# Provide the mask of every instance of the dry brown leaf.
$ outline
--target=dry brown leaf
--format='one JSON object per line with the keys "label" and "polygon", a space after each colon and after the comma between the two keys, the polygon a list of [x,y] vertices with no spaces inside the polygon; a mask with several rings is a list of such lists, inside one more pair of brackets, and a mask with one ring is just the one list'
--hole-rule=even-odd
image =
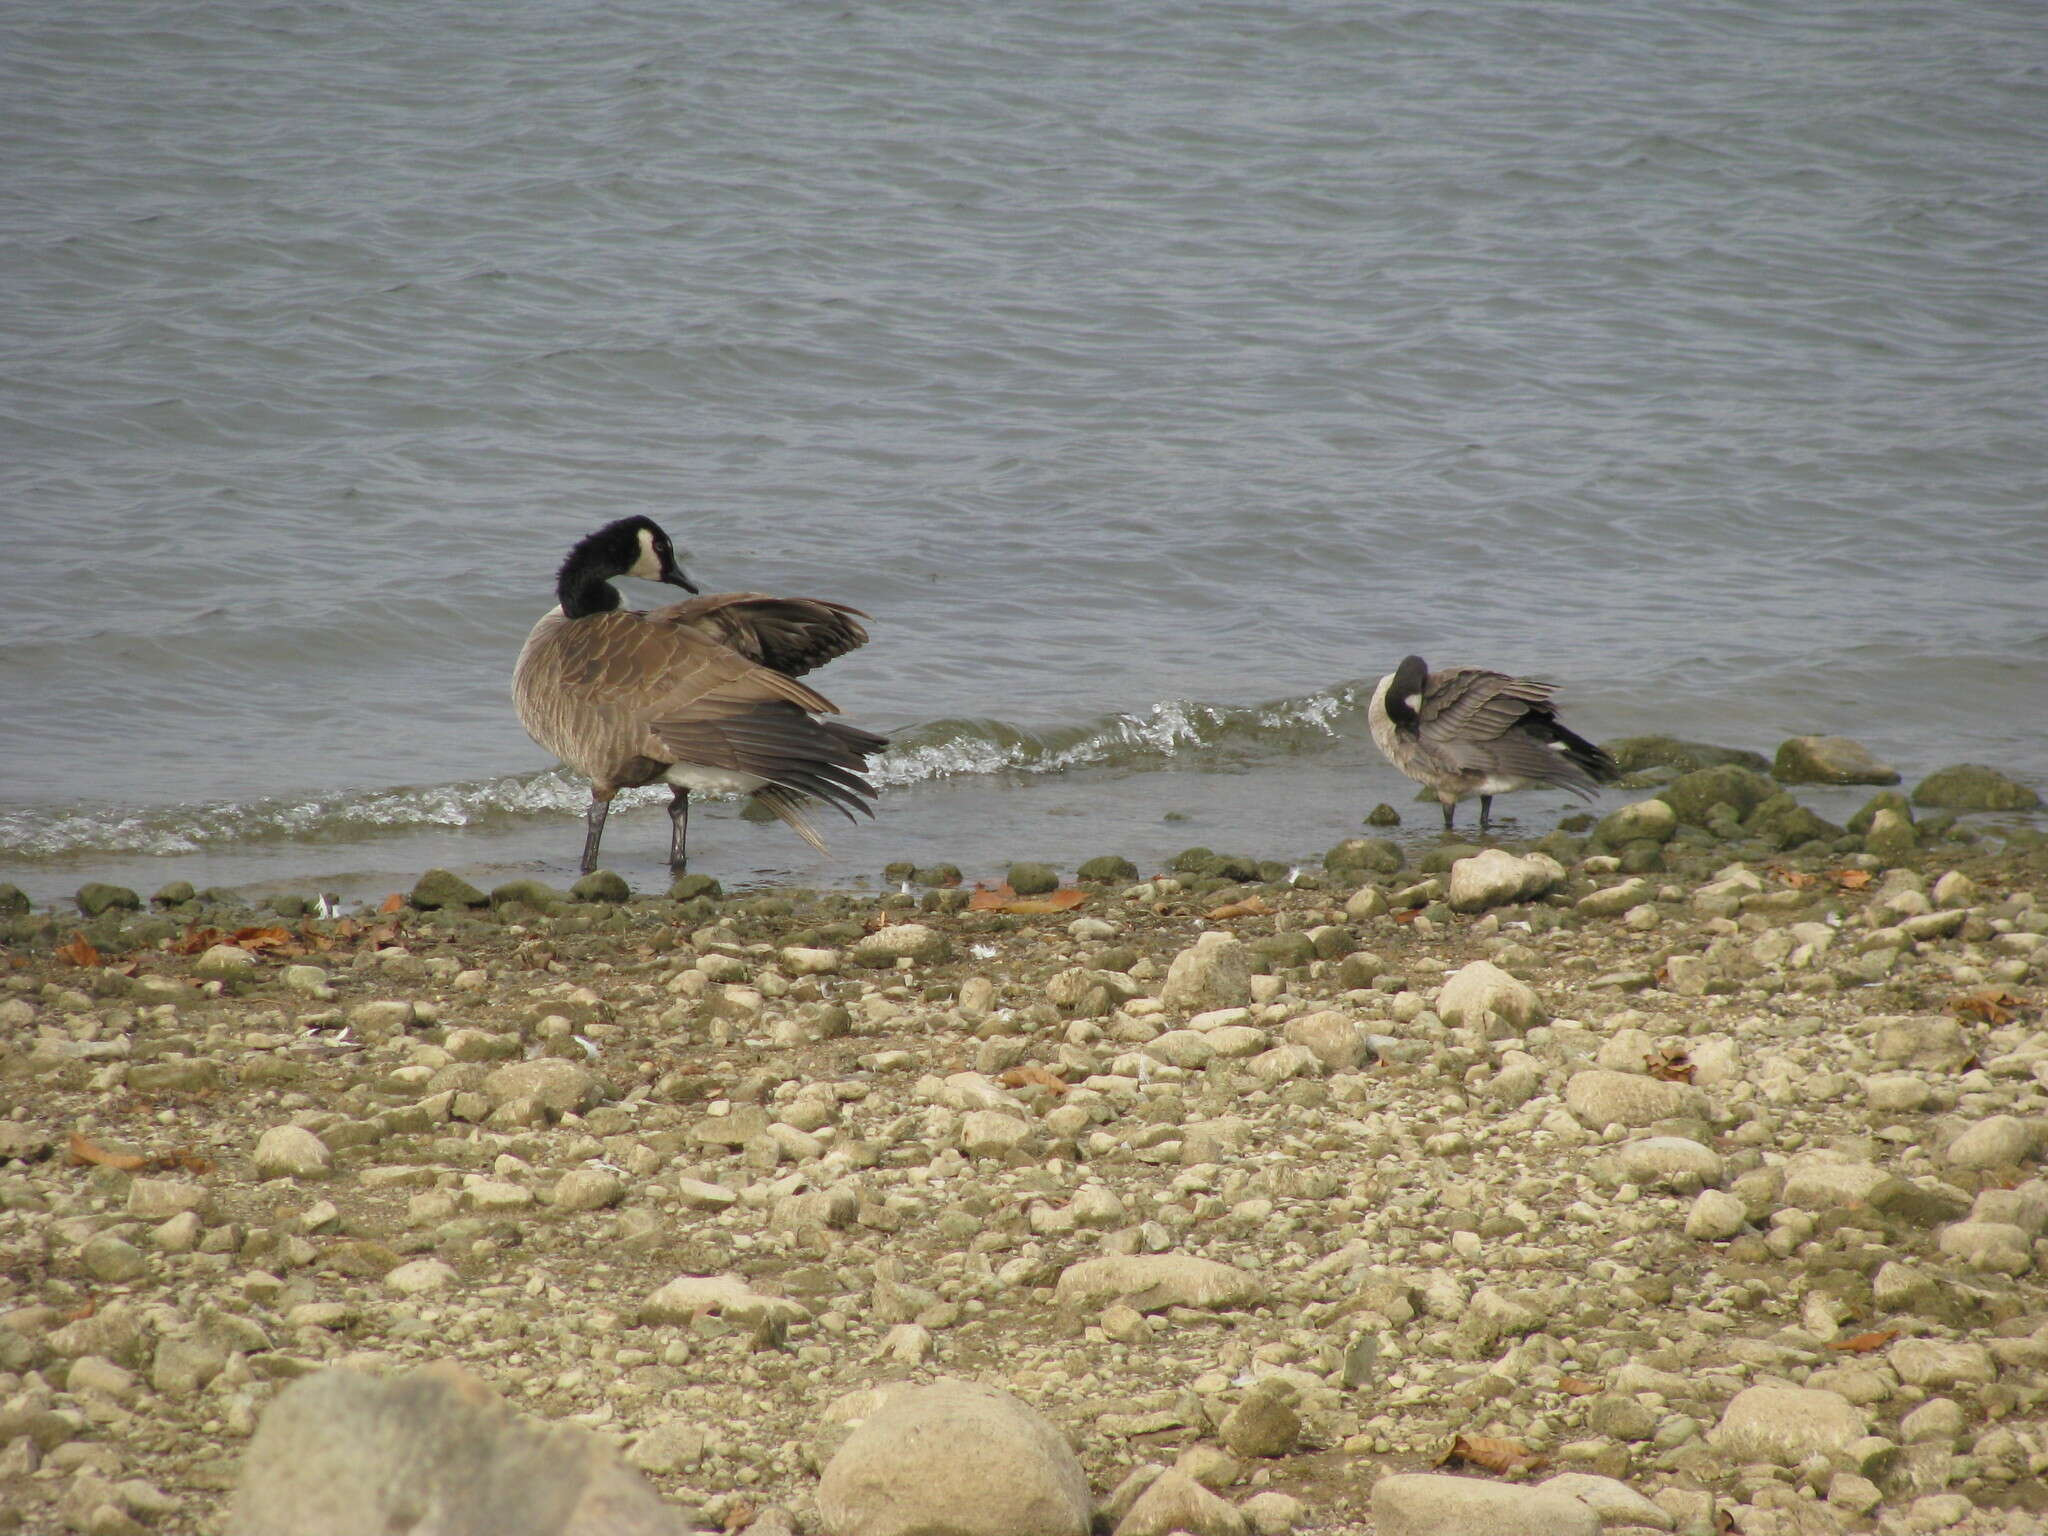
{"label": "dry brown leaf", "polygon": [[301,953],[293,934],[285,927],[251,927],[238,930],[227,941],[253,953],[272,951],[288,953]]}
{"label": "dry brown leaf", "polygon": [[100,953],[85,937],[82,932],[75,932],[72,938],[54,951],[55,958],[82,968],[99,966],[101,959]]}
{"label": "dry brown leaf", "polygon": [[1393,910],[1389,915],[1392,921],[1397,924],[1411,924],[1421,916],[1421,910],[1416,908]]}
{"label": "dry brown leaf", "polygon": [[993,888],[977,888],[970,897],[967,910],[1015,915],[1046,915],[1072,909],[1087,900],[1087,893],[1075,887],[1065,887],[1043,896],[1021,897],[1006,883]]}
{"label": "dry brown leaf", "polygon": [[1546,1458],[1530,1451],[1518,1442],[1499,1437],[1459,1434],[1436,1464],[1440,1466],[1461,1463],[1481,1468],[1501,1476],[1512,1476],[1539,1469],[1546,1464]]}
{"label": "dry brown leaf", "polygon": [[1849,1338],[1829,1341],[1828,1348],[1833,1351],[1849,1353],[1868,1353],[1883,1348],[1899,1336],[1900,1329],[1886,1329],[1862,1333]]}
{"label": "dry brown leaf", "polygon": [[2010,1022],[2024,1005],[2023,1001],[2009,992],[1993,987],[1987,987],[1956,995],[1949,1000],[1948,1010],[1961,1016],[1975,1018],[1998,1027]]}
{"label": "dry brown leaf", "polygon": [[1025,1063],[1007,1070],[1000,1074],[999,1081],[1004,1087],[1019,1088],[1027,1086],[1037,1086],[1047,1088],[1057,1095],[1066,1093],[1071,1086],[1050,1070],[1033,1063]]}
{"label": "dry brown leaf", "polygon": [[1558,1390],[1566,1395],[1575,1396],[1585,1396],[1597,1394],[1600,1390],[1598,1384],[1574,1376],[1566,1375],[1559,1378]]}
{"label": "dry brown leaf", "polygon": [[1814,883],[1817,877],[1809,873],[1793,870],[1780,866],[1770,866],[1771,872],[1781,880],[1796,889],[1802,889]]}
{"label": "dry brown leaf", "polygon": [[168,941],[167,947],[171,953],[182,955],[198,954],[218,943],[225,941],[226,936],[219,928],[191,925],[175,939]]}
{"label": "dry brown leaf", "polygon": [[392,893],[387,896],[378,909],[381,914],[390,914],[398,912],[404,908],[405,902],[404,897],[399,893]]}
{"label": "dry brown leaf", "polygon": [[94,1316],[97,1310],[97,1302],[92,1300],[88,1300],[79,1307],[66,1311],[61,1314],[65,1322],[78,1322]]}
{"label": "dry brown leaf", "polygon": [[758,1513],[756,1506],[742,1499],[728,1509],[723,1522],[723,1529],[728,1533],[735,1533],[743,1530],[754,1522]]}
{"label": "dry brown leaf", "polygon": [[94,1165],[110,1167],[120,1171],[135,1172],[147,1166],[151,1159],[143,1155],[112,1153],[74,1130],[68,1137],[68,1158],[73,1165]]}
{"label": "dry brown leaf", "polygon": [[1870,885],[1873,877],[1870,870],[1844,868],[1830,872],[1839,887],[1845,890],[1862,890]]}
{"label": "dry brown leaf", "polygon": [[1685,1051],[1666,1048],[1646,1058],[1646,1068],[1648,1075],[1659,1080],[1689,1084],[1693,1083],[1696,1069]]}
{"label": "dry brown leaf", "polygon": [[1209,920],[1224,920],[1250,916],[1269,915],[1275,910],[1265,902],[1262,896],[1256,894],[1245,899],[1220,906],[1209,911],[1206,915]]}

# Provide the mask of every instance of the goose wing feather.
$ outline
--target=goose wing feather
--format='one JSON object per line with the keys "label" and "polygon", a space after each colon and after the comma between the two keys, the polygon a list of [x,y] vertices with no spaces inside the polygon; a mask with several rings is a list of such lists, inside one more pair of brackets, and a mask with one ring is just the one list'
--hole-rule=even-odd
{"label": "goose wing feather", "polygon": [[798,681],[726,647],[688,623],[664,622],[661,615],[620,610],[568,620],[557,609],[542,619],[530,635],[515,672],[514,692],[522,722],[537,741],[597,783],[612,784],[625,765],[637,759],[688,761],[667,738],[698,716],[714,719],[744,715],[771,704],[782,704],[799,720],[808,712],[833,712],[830,701]]}
{"label": "goose wing feather", "polygon": [[1455,667],[1429,673],[1418,714],[1418,736],[1437,748],[1460,742],[1493,742],[1515,728],[1529,713],[1550,716],[1553,685],[1474,667]]}
{"label": "goose wing feather", "polygon": [[711,595],[664,607],[650,615],[651,620],[693,630],[754,661],[789,676],[799,676],[867,643],[862,611],[830,601],[741,592]]}

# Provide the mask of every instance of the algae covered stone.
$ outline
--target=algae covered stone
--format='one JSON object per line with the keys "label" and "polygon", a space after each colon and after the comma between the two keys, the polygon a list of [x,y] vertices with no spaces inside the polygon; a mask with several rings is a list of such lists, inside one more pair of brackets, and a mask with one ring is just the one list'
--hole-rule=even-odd
{"label": "algae covered stone", "polygon": [[1972,764],[1958,764],[1937,771],[1921,781],[1911,794],[1914,805],[1965,811],[2025,811],[2039,808],[2042,800],[2036,791],[1987,766]]}
{"label": "algae covered stone", "polygon": [[590,903],[624,903],[630,899],[631,891],[626,881],[613,871],[599,870],[583,876],[571,885],[570,894],[575,901]]}
{"label": "algae covered stone", "polygon": [[449,870],[436,868],[423,873],[410,894],[410,904],[417,909],[426,910],[481,907],[489,904],[490,898],[483,892]]}
{"label": "algae covered stone", "polygon": [[1323,861],[1325,869],[1332,873],[1359,874],[1389,874],[1397,872],[1403,867],[1405,860],[1399,845],[1387,838],[1348,838],[1326,851]]}
{"label": "algae covered stone", "polygon": [[1836,736],[1800,736],[1787,739],[1779,747],[1770,772],[1782,784],[1889,785],[1900,782],[1900,772],[1852,739]]}
{"label": "algae covered stone", "polygon": [[1775,784],[1763,774],[1736,765],[1726,764],[1688,772],[1657,791],[1657,797],[1669,805],[1679,822],[1694,826],[1708,826],[1710,813],[1717,804],[1731,806],[1739,819],[1745,817],[1777,791]]}
{"label": "algae covered stone", "polygon": [[1018,896],[1040,895],[1050,893],[1059,889],[1060,881],[1057,872],[1049,865],[1033,862],[1015,862],[1008,867],[1007,883]]}
{"label": "algae covered stone", "polygon": [[78,889],[74,899],[81,913],[88,917],[97,917],[111,910],[138,910],[142,904],[139,895],[129,888],[102,882],[89,882]]}
{"label": "algae covered stone", "polygon": [[1077,881],[1128,884],[1137,882],[1139,875],[1138,867],[1131,861],[1118,855],[1100,855],[1082,862],[1076,873]]}

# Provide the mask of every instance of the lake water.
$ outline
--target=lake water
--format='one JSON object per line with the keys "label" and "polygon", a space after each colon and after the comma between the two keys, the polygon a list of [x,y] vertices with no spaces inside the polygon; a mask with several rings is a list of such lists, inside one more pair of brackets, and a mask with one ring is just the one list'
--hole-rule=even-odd
{"label": "lake water", "polygon": [[[506,700],[507,673],[568,543],[606,519],[644,511],[670,529],[701,585],[834,597],[871,613],[873,642],[814,678],[857,723],[896,734],[876,823],[834,831],[832,861],[720,804],[693,819],[693,866],[728,881],[853,882],[899,856],[993,872],[1010,858],[1163,857],[1190,844],[1309,859],[1389,799],[1420,837],[1438,818],[1373,751],[1361,708],[1373,681],[1409,651],[1559,679],[1568,722],[1596,739],[1658,730],[1768,751],[1795,732],[1851,734],[1915,777],[1961,759],[2048,783],[2048,33],[2037,0],[1802,4],[875,4],[374,0],[241,6],[86,3],[0,12],[0,876],[52,898],[87,878],[392,889],[432,862],[485,878],[573,876],[586,794],[523,736]],[[663,881],[660,793],[611,821],[606,861],[643,889]],[[1500,803],[1534,834],[1575,804],[1533,792]]]}

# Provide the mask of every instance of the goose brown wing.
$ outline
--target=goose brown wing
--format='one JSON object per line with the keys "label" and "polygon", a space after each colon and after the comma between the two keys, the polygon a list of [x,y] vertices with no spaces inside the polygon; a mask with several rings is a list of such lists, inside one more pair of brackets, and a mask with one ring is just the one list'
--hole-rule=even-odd
{"label": "goose brown wing", "polygon": [[515,672],[515,695],[523,723],[536,740],[595,781],[610,783],[634,759],[684,760],[664,742],[663,728],[692,720],[740,715],[771,702],[783,703],[800,716],[806,711],[832,712],[830,702],[805,685],[729,649],[694,628],[650,621],[649,614],[617,610],[570,620],[555,612],[542,619],[530,636]]}
{"label": "goose brown wing", "polygon": [[868,638],[861,611],[830,601],[781,597],[755,593],[731,593],[701,597],[654,611],[649,617],[652,622],[693,630],[753,661],[789,676],[798,676],[865,644]]}
{"label": "goose brown wing", "polygon": [[1532,711],[1549,716],[1552,685],[1473,667],[1458,667],[1430,673],[1425,685],[1418,729],[1422,739],[1436,743],[1491,741],[1500,738]]}

